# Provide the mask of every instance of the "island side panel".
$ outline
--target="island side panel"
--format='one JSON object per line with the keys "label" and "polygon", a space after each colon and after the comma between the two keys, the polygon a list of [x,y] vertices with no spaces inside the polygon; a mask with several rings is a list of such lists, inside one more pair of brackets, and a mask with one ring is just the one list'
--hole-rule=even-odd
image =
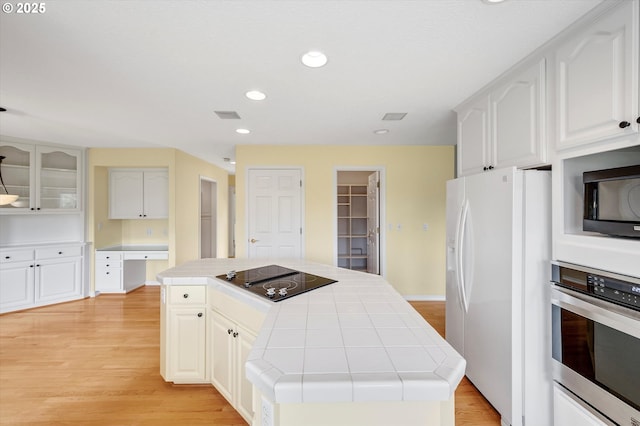
{"label": "island side panel", "polygon": [[285,404],[276,404],[266,398],[254,388],[254,416],[251,426],[298,426],[303,424],[307,426],[384,426],[400,424],[406,426],[455,426],[455,410],[454,395],[448,401],[381,401],[359,402],[313,403]]}

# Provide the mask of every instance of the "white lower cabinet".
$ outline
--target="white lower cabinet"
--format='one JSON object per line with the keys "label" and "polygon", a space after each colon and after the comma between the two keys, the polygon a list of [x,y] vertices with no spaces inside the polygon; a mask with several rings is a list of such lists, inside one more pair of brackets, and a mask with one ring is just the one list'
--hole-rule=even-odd
{"label": "white lower cabinet", "polygon": [[246,379],[245,364],[266,314],[215,288],[204,285],[162,285],[161,306],[160,368],[162,377],[167,381],[183,384],[210,383],[218,390],[249,424],[253,423],[253,385]]}
{"label": "white lower cabinet", "polygon": [[554,403],[554,426],[573,426],[577,425],[586,426],[613,426],[614,424],[608,421],[605,417],[598,413],[591,407],[556,383],[554,383],[553,397]]}
{"label": "white lower cabinet", "polygon": [[210,314],[210,327],[211,382],[218,390],[250,424],[253,416],[253,391],[252,384],[247,380],[245,372],[245,363],[251,349],[256,336],[240,325],[217,312],[212,310]]}
{"label": "white lower cabinet", "polygon": [[25,247],[17,249],[6,248],[0,249],[0,313],[29,308],[78,299],[83,297],[82,272],[83,254],[83,245],[74,245]]}
{"label": "white lower cabinet", "polygon": [[161,318],[161,373],[165,380],[183,384],[208,382],[206,363],[206,329],[207,325],[206,292],[206,286],[162,286]]}
{"label": "white lower cabinet", "polygon": [[181,308],[173,309],[169,317],[169,332],[172,337],[175,344],[172,348],[172,371],[173,381],[177,383],[185,383],[202,382],[206,381],[206,352],[205,348],[206,340],[206,310],[202,307],[194,307],[192,308]]}

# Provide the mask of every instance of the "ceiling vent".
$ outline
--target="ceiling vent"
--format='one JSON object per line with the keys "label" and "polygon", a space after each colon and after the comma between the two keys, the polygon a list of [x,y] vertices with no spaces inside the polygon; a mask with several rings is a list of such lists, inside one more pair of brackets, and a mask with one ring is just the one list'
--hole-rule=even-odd
{"label": "ceiling vent", "polygon": [[408,114],[406,113],[387,113],[383,116],[382,120],[389,121],[394,121],[401,120]]}
{"label": "ceiling vent", "polygon": [[239,119],[241,118],[237,112],[233,111],[215,111],[215,114],[221,119]]}

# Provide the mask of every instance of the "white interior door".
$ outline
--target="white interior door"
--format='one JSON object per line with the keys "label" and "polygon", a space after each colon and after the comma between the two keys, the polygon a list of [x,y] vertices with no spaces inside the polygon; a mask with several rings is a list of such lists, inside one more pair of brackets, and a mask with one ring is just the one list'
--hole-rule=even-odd
{"label": "white interior door", "polygon": [[379,219],[379,184],[380,180],[378,171],[370,174],[368,178],[367,197],[367,272],[375,274],[380,274],[379,261],[379,238],[380,234]]}
{"label": "white interior door", "polygon": [[301,169],[250,169],[248,175],[248,203],[247,208],[248,222],[248,258],[302,258],[302,194]]}

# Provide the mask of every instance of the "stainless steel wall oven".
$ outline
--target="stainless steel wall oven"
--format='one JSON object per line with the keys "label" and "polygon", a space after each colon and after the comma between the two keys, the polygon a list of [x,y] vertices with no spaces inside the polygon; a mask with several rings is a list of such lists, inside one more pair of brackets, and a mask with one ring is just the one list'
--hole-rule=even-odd
{"label": "stainless steel wall oven", "polygon": [[640,426],[640,279],[555,261],[552,265],[552,359],[553,379],[617,424],[627,426]]}

